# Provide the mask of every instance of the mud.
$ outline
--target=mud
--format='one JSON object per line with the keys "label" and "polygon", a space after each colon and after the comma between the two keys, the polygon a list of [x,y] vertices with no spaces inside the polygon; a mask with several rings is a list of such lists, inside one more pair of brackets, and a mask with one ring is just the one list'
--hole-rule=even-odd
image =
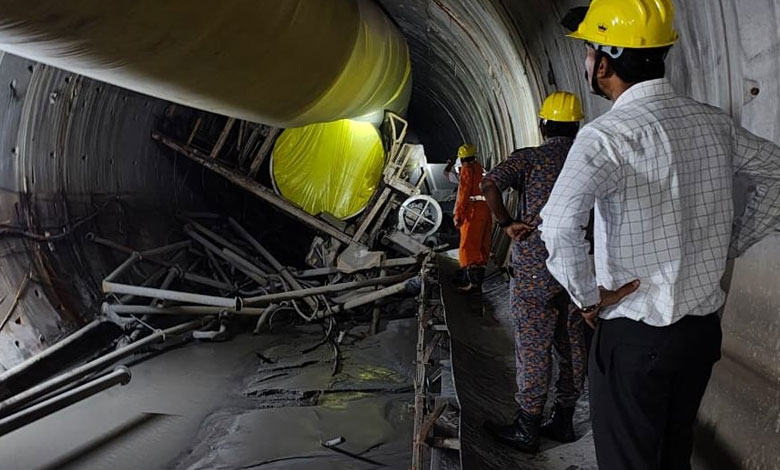
{"label": "mud", "polygon": [[514,348],[508,300],[508,281],[495,271],[483,287],[484,293],[481,298],[477,296],[464,297],[456,294],[450,280],[455,276],[456,262],[447,256],[439,259],[441,283],[448,327],[451,332],[454,381],[462,409],[461,447],[464,470],[500,470],[511,468],[526,470],[598,470],[590,429],[587,395],[580,399],[575,416],[575,431],[580,440],[566,445],[543,439],[540,453],[533,455],[522,454],[493,440],[483,431],[482,424],[488,419],[510,422],[515,412],[514,394],[516,390],[515,377]]}
{"label": "mud", "polygon": [[[132,366],[133,378],[128,386],[113,389],[0,438],[0,466],[1,470],[56,469],[197,469],[280,468],[357,469],[378,468],[378,462],[390,468],[406,468],[411,460],[412,413],[410,408],[415,331],[415,319],[389,321],[381,334],[369,338],[365,333],[366,327],[354,328],[342,343],[338,373],[333,375],[333,349],[327,345],[302,354],[320,341],[322,334],[319,326],[275,329],[273,334],[240,336],[227,343],[191,343]],[[338,452],[321,446],[321,442],[341,437],[345,439]]]}

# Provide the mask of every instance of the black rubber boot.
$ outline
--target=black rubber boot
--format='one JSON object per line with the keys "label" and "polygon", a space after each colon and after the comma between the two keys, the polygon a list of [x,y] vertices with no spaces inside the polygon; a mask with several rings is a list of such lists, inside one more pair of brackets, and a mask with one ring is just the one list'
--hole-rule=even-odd
{"label": "black rubber boot", "polygon": [[471,267],[466,271],[468,282],[466,285],[457,289],[458,293],[466,295],[473,294],[482,294],[482,289],[481,289],[485,274],[485,267]]}
{"label": "black rubber boot", "polygon": [[486,431],[498,441],[525,453],[538,453],[539,443],[541,415],[531,415],[521,410],[518,413],[513,423],[508,425],[502,425],[489,421],[485,422],[483,426]]}
{"label": "black rubber boot", "polygon": [[570,443],[576,441],[576,437],[574,432],[573,423],[574,407],[564,407],[556,403],[549,418],[542,424],[540,432],[542,436],[563,443]]}

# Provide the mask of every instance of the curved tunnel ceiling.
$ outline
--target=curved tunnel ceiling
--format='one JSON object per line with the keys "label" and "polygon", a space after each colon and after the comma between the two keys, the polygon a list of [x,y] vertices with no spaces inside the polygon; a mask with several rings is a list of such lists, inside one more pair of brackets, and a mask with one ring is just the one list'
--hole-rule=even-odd
{"label": "curved tunnel ceiling", "polygon": [[484,163],[495,164],[517,147],[537,144],[540,138],[537,131],[536,104],[541,100],[542,86],[538,66],[529,56],[511,17],[503,5],[497,2],[422,0],[391,1],[381,0],[382,5],[398,24],[409,42],[414,70],[414,87],[412,103],[412,116],[415,130],[426,144],[426,152],[431,160],[444,161],[453,156],[458,146],[465,142],[477,144]]}
{"label": "curved tunnel ceiling", "polygon": [[[151,243],[165,240],[168,228],[158,214],[196,205],[209,198],[197,185],[186,184],[182,171],[198,172],[169,157],[148,138],[157,118],[165,112],[166,103],[5,54],[0,62],[0,80],[6,87],[0,98],[0,224],[27,224],[39,233],[76,222],[104,207],[96,221],[105,233]],[[515,147],[538,143],[535,109],[544,94],[558,89],[575,91],[582,96],[589,119],[608,109],[608,103],[585,93],[582,45],[564,38],[558,21],[569,8],[587,3],[561,0],[381,0],[381,4],[408,38],[415,75],[411,120],[418,135],[434,159],[448,158],[464,140],[478,143],[485,163],[494,164]],[[780,326],[776,305],[780,302],[780,236],[772,235],[736,263],[724,320],[724,358],[718,365],[702,409],[705,435],[745,468],[768,469],[780,466],[780,453],[776,449],[780,416],[780,344],[776,340]],[[680,43],[669,56],[669,74],[677,90],[727,110],[750,131],[779,142],[780,136],[780,4],[772,0],[677,0]],[[96,283],[116,261],[81,243],[37,243],[16,237],[0,237],[0,295],[14,295],[26,273],[37,272],[34,287],[21,299],[21,323],[11,322],[0,334],[1,367],[7,368],[33,354],[96,312]]]}

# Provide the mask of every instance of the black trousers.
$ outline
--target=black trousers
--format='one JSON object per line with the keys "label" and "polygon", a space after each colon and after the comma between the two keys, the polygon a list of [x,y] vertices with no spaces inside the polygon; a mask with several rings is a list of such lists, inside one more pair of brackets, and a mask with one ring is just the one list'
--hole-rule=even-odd
{"label": "black trousers", "polygon": [[695,419],[714,364],[719,359],[722,337],[719,317],[713,314],[705,317],[689,316],[668,327],[656,327],[624,318],[601,321],[597,328],[590,351],[589,373],[591,416],[599,470],[690,470]]}

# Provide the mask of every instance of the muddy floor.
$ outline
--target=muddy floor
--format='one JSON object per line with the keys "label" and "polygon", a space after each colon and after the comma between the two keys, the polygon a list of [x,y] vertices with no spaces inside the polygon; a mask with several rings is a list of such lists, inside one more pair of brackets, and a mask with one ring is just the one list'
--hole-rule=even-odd
{"label": "muddy floor", "polygon": [[[229,342],[188,344],[132,366],[133,379],[127,386],[115,388],[0,438],[0,470],[56,469],[122,470],[127,469],[343,469],[406,468],[411,460],[412,424],[412,372],[416,334],[416,319],[390,321],[378,336],[367,336],[367,327],[354,327],[342,342],[338,370],[333,375],[333,347],[326,345],[307,351],[321,342],[322,332],[319,326],[279,328],[259,336],[241,335]],[[344,440],[335,450],[323,447],[321,443],[336,439]]]}
{"label": "muddy floor", "polygon": [[458,264],[449,257],[441,257],[440,262],[440,276],[448,326],[451,333],[454,379],[462,409],[461,424],[463,470],[517,469],[522,470],[598,470],[590,429],[587,396],[583,396],[578,404],[575,420],[576,435],[580,438],[576,443],[563,444],[543,439],[541,451],[535,455],[522,454],[493,440],[481,429],[486,419],[510,421],[515,411],[514,394],[516,390],[515,379],[514,347],[508,301],[508,280],[495,272],[486,283],[482,297],[474,296],[465,297],[456,294],[451,282]]}
{"label": "muddy floor", "polygon": [[[461,445],[464,470],[516,469],[521,470],[598,470],[589,419],[589,410],[586,389],[577,406],[575,417],[575,430],[579,440],[568,445],[542,439],[541,452],[535,455],[522,454],[491,439],[482,429],[482,423],[487,419],[510,420],[515,411],[514,394],[516,390],[512,331],[508,301],[508,280],[494,270],[485,285],[483,297],[463,297],[455,293],[451,280],[458,264],[450,255],[439,258],[442,291],[449,329],[451,334],[454,381],[462,409]],[[695,449],[692,464],[693,470],[713,470],[722,468],[723,463],[712,463],[711,446],[707,447],[707,429],[696,429],[704,447]],[[547,402],[548,413],[552,402]]]}

